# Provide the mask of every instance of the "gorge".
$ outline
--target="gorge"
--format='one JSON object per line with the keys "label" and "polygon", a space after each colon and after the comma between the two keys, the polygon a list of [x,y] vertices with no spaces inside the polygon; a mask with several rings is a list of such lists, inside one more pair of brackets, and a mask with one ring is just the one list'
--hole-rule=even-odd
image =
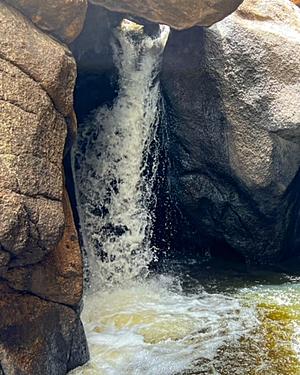
{"label": "gorge", "polygon": [[118,375],[251,374],[297,375],[300,371],[299,187],[300,141],[300,112],[297,106],[300,95],[299,57],[300,53],[300,9],[289,0],[234,0],[205,2],[100,0],[55,1],[51,2],[8,0],[0,2],[0,120],[0,174],[0,374],[109,374]]}

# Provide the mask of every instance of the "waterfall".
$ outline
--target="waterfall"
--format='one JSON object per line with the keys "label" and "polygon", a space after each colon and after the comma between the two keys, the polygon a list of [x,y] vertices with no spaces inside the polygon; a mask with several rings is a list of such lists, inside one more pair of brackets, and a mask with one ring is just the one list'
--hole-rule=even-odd
{"label": "waterfall", "polygon": [[158,35],[151,37],[143,33],[143,28],[125,19],[116,31],[113,43],[114,60],[119,72],[119,89],[118,96],[111,108],[107,106],[98,108],[79,128],[78,140],[73,152],[73,168],[75,179],[77,201],[83,247],[88,256],[91,283],[94,289],[125,282],[148,274],[148,264],[155,258],[155,251],[150,245],[155,199],[152,189],[158,164],[157,127],[160,117],[161,101],[158,75],[162,52],[168,38],[169,30],[168,26],[161,26]]}

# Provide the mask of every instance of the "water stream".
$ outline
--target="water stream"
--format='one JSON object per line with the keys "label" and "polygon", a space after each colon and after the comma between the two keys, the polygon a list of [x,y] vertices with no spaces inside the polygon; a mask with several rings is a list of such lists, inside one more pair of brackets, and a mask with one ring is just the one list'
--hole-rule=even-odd
{"label": "water stream", "polygon": [[275,281],[257,277],[255,282],[240,275],[239,279],[214,277],[204,281],[203,275],[191,278],[188,269],[181,267],[178,273],[172,265],[162,274],[150,274],[149,265],[155,258],[157,249],[151,248],[151,240],[154,208],[156,203],[153,189],[159,158],[156,136],[162,110],[158,75],[161,57],[170,30],[162,25],[158,35],[149,37],[143,33],[143,28],[125,20],[116,32],[113,44],[115,62],[119,72],[119,88],[118,97],[111,107],[106,106],[97,109],[79,128],[78,142],[73,155],[76,195],[84,250],[87,255],[89,286],[85,300],[82,316],[89,344],[91,359],[89,363],[73,372],[78,375],[172,375],[180,374],[265,375],[300,375],[299,347],[300,325],[300,280],[278,276]]}

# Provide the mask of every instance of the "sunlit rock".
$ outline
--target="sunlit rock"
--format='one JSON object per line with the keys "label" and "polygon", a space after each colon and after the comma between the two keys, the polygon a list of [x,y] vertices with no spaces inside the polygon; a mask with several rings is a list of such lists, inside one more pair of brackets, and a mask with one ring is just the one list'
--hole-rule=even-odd
{"label": "sunlit rock", "polygon": [[71,134],[76,131],[73,110],[73,92],[76,74],[75,62],[69,50],[38,29],[17,10],[1,2],[0,7],[0,155],[0,321],[0,369],[6,374],[65,374],[67,370],[85,362],[87,358],[86,344],[77,309],[82,296],[82,266],[79,245],[67,196],[63,197],[64,187],[63,168],[62,164],[67,133]]}
{"label": "sunlit rock", "polygon": [[173,189],[181,208],[200,238],[207,238],[221,244],[219,251],[237,251],[251,262],[271,262],[296,253],[299,248],[299,177],[298,173],[300,162],[300,112],[297,104],[300,97],[300,76],[298,66],[300,55],[300,11],[289,0],[247,0],[235,13],[208,30],[198,29],[173,34],[166,50],[163,71],[163,86],[169,104],[171,143],[171,156],[176,172],[172,174]]}
{"label": "sunlit rock", "polygon": [[7,0],[7,2],[18,9],[29,18],[41,29],[54,35],[63,41],[68,43],[74,40],[78,36],[82,29],[85,17],[87,6],[87,0],[53,0],[49,1],[39,0]]}
{"label": "sunlit rock", "polygon": [[37,264],[25,267],[14,267],[5,273],[5,279],[9,280],[9,285],[16,290],[24,291],[28,291],[38,296],[52,301],[69,305],[78,305],[81,299],[83,290],[83,286],[82,273],[83,275],[81,252],[79,246],[77,232],[74,224],[73,217],[67,193],[65,191],[64,197],[65,230],[62,238],[57,247],[46,256],[42,261]]}
{"label": "sunlit rock", "polygon": [[92,3],[101,5],[112,11],[124,13],[134,16],[142,17],[152,22],[166,24],[176,29],[185,29],[196,25],[209,26],[227,16],[231,13],[241,4],[243,0],[219,0],[207,1],[190,0],[186,1],[176,0],[134,0],[91,0]]}

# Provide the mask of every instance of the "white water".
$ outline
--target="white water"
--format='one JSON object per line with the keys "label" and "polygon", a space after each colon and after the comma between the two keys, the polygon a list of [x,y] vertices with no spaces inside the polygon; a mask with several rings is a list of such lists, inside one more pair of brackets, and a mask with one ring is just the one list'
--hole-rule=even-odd
{"label": "white water", "polygon": [[126,21],[117,32],[114,44],[114,58],[119,71],[119,95],[112,108],[100,108],[80,127],[77,147],[74,154],[78,209],[84,247],[89,257],[89,264],[93,294],[86,297],[82,316],[89,344],[91,359],[88,365],[76,371],[77,374],[114,375],[172,375],[190,367],[195,359],[213,357],[219,347],[229,340],[236,340],[256,322],[253,312],[242,308],[236,299],[218,295],[201,294],[188,296],[184,294],[179,286],[171,279],[165,278],[146,280],[149,264],[156,255],[150,244],[155,199],[152,190],[158,163],[158,148],[156,144],[156,134],[160,113],[160,92],[157,77],[162,53],[170,30],[162,25],[159,35],[155,38],[144,35],[141,28]]}
{"label": "white water", "polygon": [[[84,247],[89,256],[92,290],[98,290],[99,286],[120,284],[147,274],[149,263],[154,259],[155,253],[150,244],[152,225],[152,215],[155,199],[152,193],[152,188],[158,163],[158,150],[155,146],[157,125],[160,113],[160,92],[157,77],[161,55],[168,37],[169,30],[168,26],[161,26],[159,35],[155,37],[145,36],[141,27],[128,21],[124,21],[121,27],[116,33],[116,39],[113,45],[115,62],[119,72],[119,90],[118,97],[112,108],[99,108],[80,128],[77,147],[74,156],[76,166],[74,170],[76,178],[78,210]],[[151,167],[147,163],[151,147]]]}
{"label": "white water", "polygon": [[[191,369],[191,374],[226,374],[295,375],[300,367],[291,363],[284,364],[285,357],[293,352],[299,357],[300,309],[292,297],[299,299],[300,287],[255,288],[245,289],[230,296],[223,294],[210,294],[196,288],[192,294],[184,293],[176,279],[161,276],[154,279],[146,278],[149,264],[156,255],[150,244],[153,217],[150,210],[156,205],[152,191],[158,160],[158,150],[155,146],[157,126],[160,114],[160,96],[157,78],[161,55],[168,36],[168,29],[162,26],[160,35],[154,38],[143,35],[142,28],[125,22],[117,33],[114,47],[116,64],[119,70],[119,95],[112,108],[100,108],[80,127],[78,145],[74,153],[77,198],[83,242],[88,255],[94,293],[85,298],[82,317],[90,349],[91,359],[88,364],[72,373],[79,375],[175,375]],[[277,334],[279,345],[289,348],[290,344],[284,335],[280,336],[288,327],[292,340],[291,351],[284,352],[277,362],[276,357],[281,353],[270,339]],[[287,325],[280,309],[281,305],[287,306],[294,314]],[[146,163],[151,151],[150,167]]]}
{"label": "white water", "polygon": [[84,322],[92,360],[86,365],[74,373],[78,375],[172,375],[177,374],[186,369],[192,368],[194,361],[205,360],[212,362],[218,350],[226,343],[236,343],[239,338],[252,330],[258,324],[254,309],[243,307],[237,299],[218,294],[208,294],[204,292],[192,295],[185,295],[179,285],[174,284],[174,280],[164,277],[109,291],[104,291],[88,297],[85,301],[85,309],[82,317]]}

